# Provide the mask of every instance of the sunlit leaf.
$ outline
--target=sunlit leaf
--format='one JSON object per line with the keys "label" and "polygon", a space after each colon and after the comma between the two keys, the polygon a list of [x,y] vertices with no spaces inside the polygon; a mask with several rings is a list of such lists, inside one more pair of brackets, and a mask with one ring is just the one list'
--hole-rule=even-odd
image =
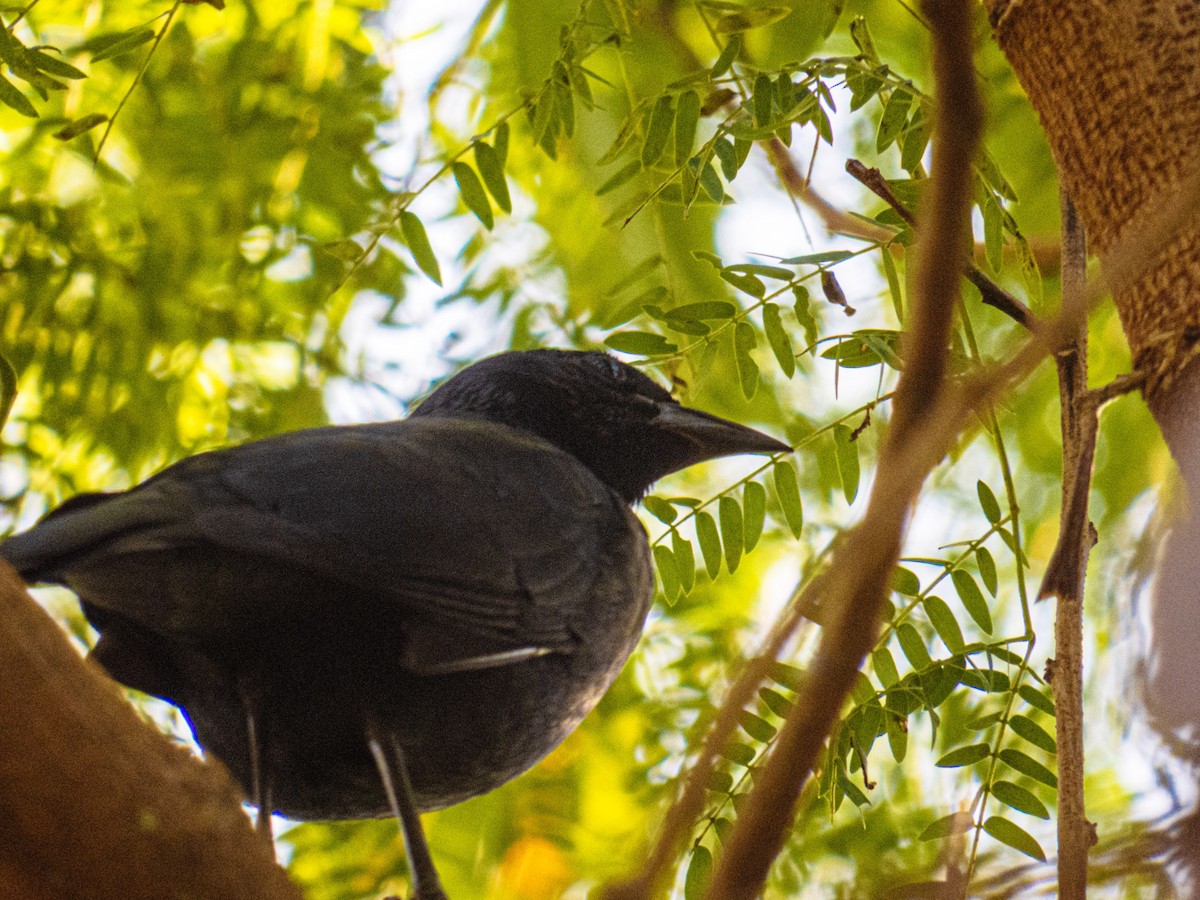
{"label": "sunlit leaf", "polygon": [[974,579],[969,572],[960,568],[951,571],[951,577],[956,590],[964,606],[975,622],[985,633],[991,635],[993,628],[991,616],[985,599]]}
{"label": "sunlit leaf", "polygon": [[857,442],[851,429],[844,424],[836,424],[833,431],[838,471],[840,476],[844,496],[848,504],[852,504],[856,498],[859,485],[860,473]]}
{"label": "sunlit leaf", "polygon": [[473,146],[474,157],[477,167],[485,185],[498,206],[506,213],[511,213],[512,207],[503,165],[499,155],[492,146],[482,141],[476,141]]}
{"label": "sunlit leaf", "polygon": [[992,816],[987,819],[983,826],[984,831],[992,837],[1004,844],[1042,862],[1046,862],[1046,856],[1039,844],[1032,836],[1008,819],[998,816]]}
{"label": "sunlit leaf", "polygon": [[760,538],[764,527],[767,495],[764,487],[757,482],[746,482],[743,491],[743,518],[744,548],[747,553],[753,550]]}
{"label": "sunlit leaf", "polygon": [[718,528],[715,521],[711,515],[703,510],[696,513],[696,530],[709,579],[715,579],[719,572],[723,556]]}
{"label": "sunlit leaf", "polygon": [[1020,750],[1011,747],[1000,750],[999,759],[1016,771],[1051,788],[1057,789],[1058,783],[1056,775],[1048,768]]}
{"label": "sunlit leaf", "polygon": [[641,155],[641,160],[644,167],[650,168],[660,159],[671,135],[675,117],[675,109],[670,96],[664,95],[657,100],[650,116]]}
{"label": "sunlit leaf", "polygon": [[763,308],[763,323],[765,336],[778,364],[786,377],[791,378],[794,374],[796,366],[794,350],[792,346],[790,337],[783,325],[779,307],[773,303],[766,303]]}
{"label": "sunlit leaf", "polygon": [[722,495],[718,502],[719,519],[722,543],[725,549],[725,557],[728,569],[731,574],[736,570],[740,562],[744,545],[742,509],[734,498],[727,495]]}
{"label": "sunlit leaf", "polygon": [[796,538],[800,537],[803,524],[803,507],[795,468],[789,460],[780,460],[773,465],[773,479],[776,492],[789,528]]}
{"label": "sunlit leaf", "polygon": [[973,764],[987,758],[991,752],[990,745],[986,743],[976,743],[976,744],[960,747],[945,754],[935,762],[936,766],[946,768],[954,768]]}
{"label": "sunlit leaf", "polygon": [[682,589],[681,582],[676,565],[675,557],[669,547],[657,543],[653,548],[653,553],[655,564],[662,586],[664,595],[668,603],[673,602],[679,595]]}
{"label": "sunlit leaf", "polygon": [[923,605],[931,623],[946,646],[953,652],[959,652],[965,645],[960,627],[952,612],[946,602],[939,597],[932,595],[924,598]]}
{"label": "sunlit leaf", "polygon": [[1057,747],[1054,738],[1044,729],[1030,718],[1022,714],[1012,715],[1009,721],[1009,726],[1011,730],[1030,743],[1047,752],[1052,754],[1057,752]]}
{"label": "sunlit leaf", "polygon": [[439,264],[429,241],[423,224],[417,215],[408,210],[403,210],[399,215],[399,222],[404,240],[420,270],[436,284],[441,286],[441,276]]}
{"label": "sunlit leaf", "polygon": [[733,342],[735,361],[743,394],[747,399],[751,399],[757,390],[759,379],[759,368],[749,353],[757,344],[756,333],[752,326],[742,320],[735,325]]}

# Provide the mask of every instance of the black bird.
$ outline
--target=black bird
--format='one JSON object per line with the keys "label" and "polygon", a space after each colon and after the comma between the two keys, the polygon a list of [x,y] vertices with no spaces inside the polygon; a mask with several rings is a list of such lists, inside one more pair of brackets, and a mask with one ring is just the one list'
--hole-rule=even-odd
{"label": "black bird", "polygon": [[546,350],[502,353],[469,367],[438,387],[406,421],[310,429],[187,458],[126,492],[77,495],[31,529],[0,544],[0,554],[30,582],[62,583],[77,593],[100,636],[92,654],[118,681],[181,706],[200,745],[223,761],[245,787],[268,835],[271,810],[299,820],[398,816],[419,898],[444,897],[421,832],[418,811],[437,809],[491,790],[532,766],[574,729],[614,680],[640,635],[653,593],[651,557],[644,529],[630,508],[657,478],[724,454],[787,452],[788,446],[755,430],[682,406],[646,375],[601,353]]}

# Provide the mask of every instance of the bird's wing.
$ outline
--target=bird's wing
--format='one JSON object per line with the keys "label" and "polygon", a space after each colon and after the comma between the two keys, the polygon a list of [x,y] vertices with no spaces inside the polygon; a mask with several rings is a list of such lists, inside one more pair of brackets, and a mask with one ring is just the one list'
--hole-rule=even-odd
{"label": "bird's wing", "polygon": [[[310,574],[403,611],[413,669],[473,668],[545,652],[570,651],[576,640],[572,625],[601,569],[612,562],[611,541],[629,541],[630,514],[619,499],[574,458],[533,436],[491,423],[431,418],[366,426],[314,429],[186,459],[130,491],[84,502],[49,518],[27,535],[0,546],[0,555],[26,560],[25,573],[72,584],[71,570],[119,566],[121,560],[190,548],[256,560],[275,571],[302,580]],[[223,597],[189,598],[186,588],[169,596],[131,596],[128,590],[85,600],[153,629],[168,621],[174,633],[204,635],[220,615],[248,630],[283,616],[305,615],[294,592],[258,588],[251,597],[233,585]]]}

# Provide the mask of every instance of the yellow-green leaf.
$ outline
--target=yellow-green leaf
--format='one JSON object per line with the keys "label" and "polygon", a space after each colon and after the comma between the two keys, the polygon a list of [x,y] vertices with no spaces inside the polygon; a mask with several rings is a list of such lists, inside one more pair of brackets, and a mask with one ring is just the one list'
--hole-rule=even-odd
{"label": "yellow-green leaf", "polygon": [[796,471],[790,461],[782,460],[774,464],[773,476],[776,492],[789,528],[796,538],[800,537],[803,524],[803,509]]}
{"label": "yellow-green leaf", "polygon": [[502,162],[496,150],[490,145],[482,141],[476,141],[473,146],[475,162],[483,181],[489,192],[500,208],[508,214],[512,211],[511,200],[507,185]]}
{"label": "yellow-green leaf", "polygon": [[479,179],[474,170],[464,163],[460,162],[454,162],[452,168],[453,175],[464,203],[468,208],[489,231],[494,227],[494,218],[490,203]]}
{"label": "yellow-green leaf", "polygon": [[740,562],[744,546],[743,527],[743,517],[741,508],[734,498],[726,495],[719,497],[718,508],[721,536],[725,551],[725,557],[728,569],[731,574],[735,572]]}
{"label": "yellow-green leaf", "polygon": [[423,223],[411,210],[402,210],[399,216],[399,222],[404,240],[420,270],[436,284],[442,286],[440,268],[427,236]]}

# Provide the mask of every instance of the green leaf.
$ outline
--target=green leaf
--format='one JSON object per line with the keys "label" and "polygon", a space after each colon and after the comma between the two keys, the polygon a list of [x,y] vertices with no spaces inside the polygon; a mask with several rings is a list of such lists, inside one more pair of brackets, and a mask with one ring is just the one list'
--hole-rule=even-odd
{"label": "green leaf", "polygon": [[619,352],[648,356],[662,355],[674,352],[678,349],[677,345],[669,342],[660,334],[637,331],[611,333],[604,341],[605,345]]}
{"label": "green leaf", "polygon": [[74,80],[86,78],[85,73],[73,66],[40,50],[30,48],[25,55],[25,59],[39,70],[54,76]]}
{"label": "green leaf", "polygon": [[83,49],[91,51],[93,62],[98,62],[126,54],[154,38],[156,33],[152,28],[136,28],[130,30],[91,38],[83,45]]}
{"label": "green leaf", "polygon": [[440,268],[427,236],[424,226],[418,216],[409,210],[402,210],[399,215],[399,222],[404,240],[421,271],[436,284],[442,286]]}
{"label": "green leaf", "polygon": [[967,611],[975,622],[985,633],[991,635],[993,628],[992,620],[985,598],[970,573],[962,569],[956,569],[951,572],[951,578],[959,597]]}
{"label": "green leaf", "polygon": [[673,523],[677,517],[677,512],[674,505],[660,497],[652,494],[643,498],[643,505],[645,509],[658,519],[665,524],[669,525]]}
{"label": "green leaf", "polygon": [[684,593],[690,593],[695,583],[695,570],[696,566],[694,551],[691,543],[676,530],[671,530],[672,548],[677,564],[677,570]]}
{"label": "green leaf", "polygon": [[736,176],[740,165],[733,145],[727,138],[721,137],[714,142],[713,149],[720,163],[722,172],[726,180],[732,182]]}
{"label": "green leaf", "polygon": [[1053,701],[1045,693],[1029,684],[1023,684],[1019,689],[1020,696],[1031,706],[1051,716],[1055,716],[1055,707]]}
{"label": "green leaf", "polygon": [[727,14],[718,19],[715,27],[718,33],[738,33],[753,29],[767,26],[779,21],[791,14],[792,8],[785,6],[763,6],[750,8]]}
{"label": "green leaf", "polygon": [[742,766],[747,767],[751,765],[756,757],[756,753],[754,749],[745,745],[740,743],[727,742],[720,751],[720,755]]}
{"label": "green leaf", "polygon": [[907,753],[908,736],[907,725],[907,719],[888,714],[885,718],[886,731],[889,744],[889,748],[894,759],[898,763],[903,763]]}
{"label": "green leaf", "polygon": [[725,320],[734,318],[738,311],[735,305],[726,301],[704,301],[677,307],[666,312],[664,317],[671,320]]}
{"label": "green leaf", "polygon": [[362,257],[363,249],[357,242],[349,239],[344,239],[337,241],[329,242],[321,245],[322,251],[335,258],[347,262],[355,262]]}
{"label": "green leaf", "polygon": [[897,639],[905,656],[914,670],[920,671],[931,666],[932,662],[924,641],[915,627],[906,621],[897,627]]}
{"label": "green leaf", "polygon": [[761,743],[768,743],[774,738],[777,729],[766,720],[748,711],[743,711],[740,721],[741,727],[753,738]]}
{"label": "green leaf", "polygon": [[736,33],[731,36],[712,67],[710,74],[713,79],[719,78],[729,70],[742,47],[741,35]]}
{"label": "green leaf", "polygon": [[761,128],[770,126],[772,118],[773,94],[773,84],[769,76],[764,73],[757,76],[753,88],[752,98],[755,124]]}
{"label": "green leaf", "polygon": [[509,144],[510,130],[510,125],[506,122],[502,122],[496,127],[493,139],[493,144],[496,156],[502,169],[506,163]]}
{"label": "green leaf", "polygon": [[850,258],[854,255],[851,251],[841,250],[832,250],[803,255],[780,260],[781,264],[798,266],[803,265],[822,265],[827,264],[832,265]]}
{"label": "green leaf", "polygon": [[1001,510],[996,498],[990,487],[980,479],[977,483],[977,492],[981,508],[989,522],[994,525],[998,524],[1002,517]]}
{"label": "green leaf", "polygon": [[753,274],[778,280],[789,281],[794,277],[794,273],[787,269],[775,266],[751,263],[735,264],[724,267],[726,271],[743,274]]}
{"label": "green leaf", "polygon": [[792,691],[798,691],[808,675],[804,669],[790,664],[773,660],[769,677],[778,684]]}
{"label": "green leaf", "polygon": [[38,112],[26,96],[10,81],[0,74],[0,102],[21,114],[33,118],[38,118]]}
{"label": "green leaf", "polygon": [[684,891],[684,900],[701,900],[710,879],[713,862],[712,853],[702,845],[695,845],[685,878]]}
{"label": "green leaf", "polygon": [[787,460],[780,460],[774,464],[773,471],[774,486],[788,526],[794,537],[799,538],[802,532],[803,520],[803,509],[796,471],[791,462]]}
{"label": "green leaf", "polygon": [[733,342],[735,361],[743,394],[748,400],[754,396],[758,385],[759,375],[758,367],[749,352],[756,346],[757,338],[753,327],[744,321],[740,321],[735,325]]}
{"label": "green leaf", "polygon": [[768,687],[763,687],[759,689],[759,694],[765,706],[773,713],[781,718],[786,718],[790,713],[794,704],[780,693]]}
{"label": "green leaf", "polygon": [[1003,263],[1003,219],[1000,207],[995,198],[989,194],[984,200],[981,207],[984,230],[985,259],[992,274],[999,273]]}
{"label": "green leaf", "polygon": [[17,393],[17,377],[14,369],[4,356],[0,354],[0,428],[4,425],[10,415]]}
{"label": "green leaf", "polygon": [[675,135],[675,159],[676,165],[681,165],[689,158],[695,139],[700,113],[700,98],[696,91],[690,90],[680,95],[677,104],[674,127]]}
{"label": "green leaf", "polygon": [[1039,268],[1036,259],[1028,242],[1022,235],[1018,234],[1015,239],[1015,246],[1022,276],[1022,280],[1031,302],[1035,307],[1040,303],[1043,297],[1043,284]]}
{"label": "green leaf", "polygon": [[860,479],[860,473],[857,442],[853,438],[853,432],[849,427],[843,424],[836,424],[833,430],[834,442],[838,469],[845,498],[848,504],[852,504],[856,498]]}
{"label": "green leaf", "polygon": [[744,543],[742,510],[735,499],[727,495],[722,495],[719,500],[718,506],[721,537],[725,550],[725,557],[728,569],[731,574],[736,571],[742,555]]}
{"label": "green leaf", "polygon": [[901,139],[901,165],[903,169],[916,177],[922,167],[924,154],[931,135],[931,117],[926,108],[926,104],[920,103],[911,117]]}
{"label": "green leaf", "polygon": [[719,177],[710,162],[706,162],[699,175],[699,183],[710,199],[717,203],[723,203],[726,198],[724,188]]}
{"label": "green leaf", "polygon": [[765,520],[766,500],[766,490],[760,483],[751,481],[746,483],[743,490],[744,542],[745,551],[749,553],[757,544],[761,536]]}
{"label": "green leaf", "polygon": [[1006,805],[1016,810],[1041,819],[1049,820],[1049,812],[1044,804],[1030,791],[1011,782],[1001,780],[993,783],[991,791],[994,797]]}
{"label": "green leaf", "polygon": [[983,826],[983,830],[992,837],[1004,844],[1042,862],[1046,861],[1045,853],[1034,838],[1018,826],[1007,819],[999,816],[992,816],[987,819]]}
{"label": "green leaf", "polygon": [[899,674],[893,657],[887,647],[879,647],[871,653],[873,669],[881,684],[886,688],[896,685],[899,681]]}
{"label": "green leaf", "polygon": [[650,168],[661,158],[671,134],[675,116],[675,110],[670,96],[664,95],[657,100],[650,116],[641,156],[643,167]]}
{"label": "green leaf", "polygon": [[670,549],[664,545],[658,544],[653,547],[653,553],[656,569],[661,581],[664,595],[668,603],[673,603],[681,592],[682,587],[674,556]]}
{"label": "green leaf", "polygon": [[897,565],[891,575],[891,589],[902,595],[916,597],[920,592],[920,585],[918,577],[911,570]]}
{"label": "green leaf", "polygon": [[70,140],[83,134],[108,120],[108,116],[100,113],[92,113],[74,120],[55,133],[53,137],[65,141]]}
{"label": "green leaf", "polygon": [[857,785],[844,775],[838,777],[840,785],[844,793],[857,807],[861,807],[870,805],[870,801]]}
{"label": "green leaf", "polygon": [[904,322],[904,313],[903,294],[897,270],[888,245],[884,245],[880,247],[881,253],[882,265],[889,288],[890,295],[895,313],[898,321]]}
{"label": "green leaf", "polygon": [[782,372],[789,378],[793,377],[796,368],[795,353],[788,334],[782,323],[780,308],[775,303],[766,303],[763,307],[763,327],[769,345]]}
{"label": "green leaf", "polygon": [[923,604],[928,618],[942,640],[949,650],[956,653],[962,650],[965,645],[961,630],[952,612],[946,602],[939,597],[932,595],[925,598]]}
{"label": "green leaf", "polygon": [[877,152],[881,153],[896,140],[904,129],[907,122],[907,115],[912,103],[912,95],[908,91],[896,88],[886,103],[881,117],[877,135],[876,146]]}
{"label": "green leaf", "polygon": [[990,594],[995,598],[998,590],[998,582],[996,566],[992,554],[983,546],[976,548],[976,563],[985,586]]}
{"label": "green leaf", "polygon": [[464,203],[471,212],[476,216],[486,229],[491,230],[494,226],[494,218],[490,203],[479,179],[475,172],[467,164],[460,162],[454,162],[452,166],[452,172]]}
{"label": "green leaf", "polygon": [[512,209],[510,196],[507,185],[502,161],[494,148],[490,145],[482,141],[476,141],[473,146],[475,162],[485,185],[498,206],[506,213],[511,213]]}
{"label": "green leaf", "polygon": [[695,516],[697,537],[705,563],[707,573],[711,579],[715,579],[720,571],[722,556],[721,544],[716,522],[710,514],[704,511],[698,511]]}
{"label": "green leaf", "polygon": [[917,840],[926,841],[944,838],[956,834],[962,834],[968,832],[973,827],[974,823],[970,813],[964,812],[956,812],[938,819],[933,822],[922,831]]}
{"label": "green leaf", "polygon": [[957,748],[947,753],[937,760],[935,766],[945,768],[954,768],[973,764],[987,758],[991,753],[990,745],[984,742]]}
{"label": "green leaf", "polygon": [[1056,741],[1041,726],[1028,717],[1022,714],[1016,714],[1009,719],[1009,727],[1018,735],[1030,743],[1047,752],[1053,754],[1057,752]]}
{"label": "green leaf", "polygon": [[727,267],[720,270],[719,276],[738,290],[760,300],[765,296],[766,290],[764,283],[755,275],[738,273]]}
{"label": "green leaf", "polygon": [[632,160],[608,178],[596,191],[596,196],[602,196],[614,190],[627,182],[642,169],[641,160]]}
{"label": "green leaf", "polygon": [[1057,790],[1058,783],[1056,775],[1048,768],[1020,750],[1013,748],[1005,748],[999,752],[999,759],[1016,771],[1040,783]]}

